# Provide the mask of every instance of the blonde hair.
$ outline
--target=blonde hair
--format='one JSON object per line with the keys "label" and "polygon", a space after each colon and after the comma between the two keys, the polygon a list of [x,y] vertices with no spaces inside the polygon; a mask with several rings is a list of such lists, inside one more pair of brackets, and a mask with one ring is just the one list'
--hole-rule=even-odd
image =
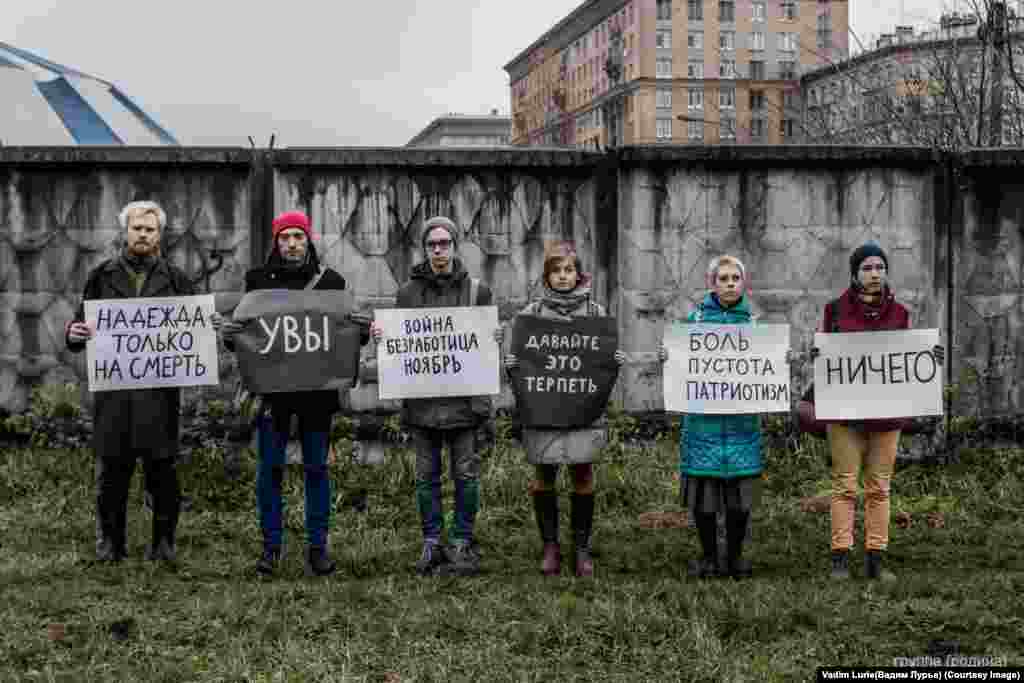
{"label": "blonde hair", "polygon": [[725,254],[713,258],[710,262],[707,271],[707,280],[709,288],[714,288],[716,282],[719,269],[725,265],[730,265],[736,267],[740,272],[741,277],[746,282],[746,268],[740,259],[731,255]]}
{"label": "blonde hair", "polygon": [[127,229],[129,221],[133,217],[150,214],[154,215],[157,219],[158,225],[158,229],[162,231],[166,224],[167,220],[166,213],[156,202],[150,201],[135,201],[129,203],[123,207],[119,215],[119,223],[123,229]]}

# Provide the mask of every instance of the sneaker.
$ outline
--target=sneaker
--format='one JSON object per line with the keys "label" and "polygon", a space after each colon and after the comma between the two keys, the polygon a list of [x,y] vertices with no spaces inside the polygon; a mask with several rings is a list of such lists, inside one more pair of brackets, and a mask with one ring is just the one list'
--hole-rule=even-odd
{"label": "sneaker", "polygon": [[876,550],[865,552],[865,577],[870,580],[880,580],[886,582],[894,581],[896,578],[895,574],[883,568],[882,563],[882,552]]}
{"label": "sneaker", "polygon": [[421,555],[415,566],[416,573],[422,576],[428,576],[437,573],[440,568],[448,562],[445,551],[439,542],[435,541],[426,541],[424,543]]}
{"label": "sneaker", "polygon": [[305,572],[307,576],[324,576],[332,574],[336,571],[336,564],[328,555],[326,548],[310,546],[306,551],[306,557]]}
{"label": "sneaker", "polygon": [[835,580],[846,580],[850,579],[849,562],[849,551],[833,550],[831,554],[831,578]]}
{"label": "sneaker", "polygon": [[280,548],[272,547],[265,547],[261,556],[256,565],[256,571],[261,574],[266,575],[272,575],[279,566],[282,556]]}
{"label": "sneaker", "polygon": [[466,540],[457,540],[451,546],[449,552],[449,563],[444,569],[447,574],[459,576],[472,576],[479,573],[480,557],[474,543]]}

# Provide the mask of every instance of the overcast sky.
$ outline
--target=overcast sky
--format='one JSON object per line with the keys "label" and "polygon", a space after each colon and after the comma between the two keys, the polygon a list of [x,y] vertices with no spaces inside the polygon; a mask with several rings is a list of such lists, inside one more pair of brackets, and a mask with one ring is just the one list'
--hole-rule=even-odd
{"label": "overcast sky", "polygon": [[[257,2],[230,0],[134,0],[130,2],[67,0],[0,0],[0,40],[116,84],[185,144],[247,146],[247,134],[264,146],[274,132],[279,146],[402,146],[435,117],[451,111],[482,115],[494,108],[507,115],[509,108],[508,77],[502,67],[583,0],[339,0],[301,0]],[[850,11],[851,27],[862,40],[889,31],[899,22],[924,27],[934,24],[942,10],[967,0],[853,0]]]}

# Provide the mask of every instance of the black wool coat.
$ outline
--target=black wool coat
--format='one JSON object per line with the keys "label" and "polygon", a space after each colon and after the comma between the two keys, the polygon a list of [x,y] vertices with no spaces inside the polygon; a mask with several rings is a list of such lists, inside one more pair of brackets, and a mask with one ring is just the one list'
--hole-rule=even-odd
{"label": "black wool coat", "polygon": [[[288,430],[292,414],[303,417],[307,427],[317,431],[329,430],[331,416],[341,409],[338,390],[316,390],[314,391],[279,392],[263,395],[264,404],[270,406],[270,412],[276,429],[283,431]],[[268,260],[267,265],[249,270],[245,277],[245,292],[264,289],[304,289],[313,276],[318,263],[314,256],[311,262],[314,267],[299,269],[284,268],[273,259]],[[328,267],[312,290],[344,290],[347,282],[341,274]],[[360,342],[365,345],[369,338],[368,329],[363,329]],[[234,351],[234,345],[225,339],[225,347],[230,351]]]}
{"label": "black wool coat", "polygon": [[[93,397],[93,448],[99,456],[109,458],[136,456],[155,459],[176,457],[179,446],[180,414],[180,388],[161,388],[108,391],[96,392]],[[73,322],[84,322],[84,300],[190,296],[196,294],[194,286],[185,273],[163,259],[159,259],[152,269],[139,294],[120,257],[102,263],[89,274],[81,302],[74,317]],[[85,343],[72,343],[65,332],[65,342],[69,350],[77,353],[85,349]]]}

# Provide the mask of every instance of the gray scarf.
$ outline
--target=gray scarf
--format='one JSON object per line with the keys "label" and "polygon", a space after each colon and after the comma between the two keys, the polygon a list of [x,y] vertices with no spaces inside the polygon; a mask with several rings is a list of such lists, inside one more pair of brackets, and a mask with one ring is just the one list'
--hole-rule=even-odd
{"label": "gray scarf", "polygon": [[577,286],[569,292],[560,292],[553,289],[545,279],[543,283],[544,288],[542,300],[544,306],[563,316],[569,316],[591,298],[591,278],[587,275],[581,274]]}

